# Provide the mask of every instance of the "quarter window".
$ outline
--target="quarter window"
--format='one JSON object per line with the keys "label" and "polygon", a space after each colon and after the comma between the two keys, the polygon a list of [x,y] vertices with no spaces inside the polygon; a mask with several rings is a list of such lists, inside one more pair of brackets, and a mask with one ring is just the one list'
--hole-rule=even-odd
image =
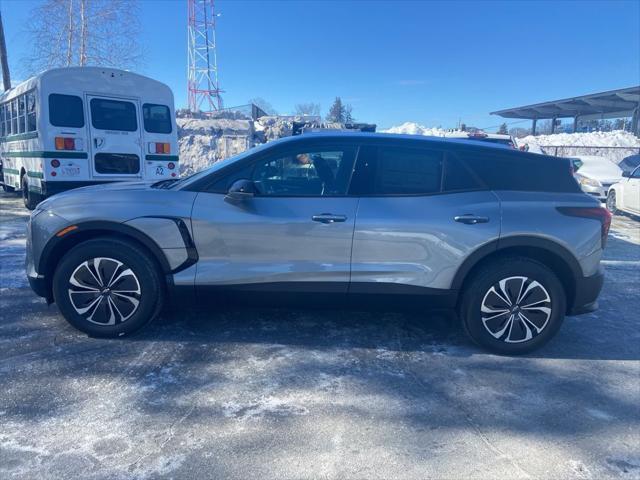
{"label": "quarter window", "polygon": [[317,149],[309,148],[291,152],[259,161],[254,168],[252,178],[259,194],[266,196],[324,196],[345,195],[353,167],[355,155],[355,148],[323,148]]}
{"label": "quarter window", "polygon": [[640,179],[640,167],[637,167],[633,173],[632,172],[631,178],[636,179]]}
{"label": "quarter window", "polygon": [[77,96],[57,94],[50,94],[48,99],[49,107],[49,121],[51,125],[61,127],[81,128],[84,127],[84,117],[83,102],[81,98]]}
{"label": "quarter window", "polygon": [[172,130],[172,125],[169,107],[164,105],[148,104],[143,104],[143,110],[144,130],[150,133],[158,133],[169,134]]}
{"label": "quarter window", "polygon": [[137,126],[136,109],[134,104],[130,102],[105,99],[94,99],[90,101],[92,127],[103,130],[126,131],[137,131]]}

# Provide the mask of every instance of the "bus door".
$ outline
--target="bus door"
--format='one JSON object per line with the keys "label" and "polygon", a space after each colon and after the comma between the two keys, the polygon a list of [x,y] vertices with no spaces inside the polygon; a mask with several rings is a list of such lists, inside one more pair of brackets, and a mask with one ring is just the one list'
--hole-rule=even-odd
{"label": "bus door", "polygon": [[90,149],[92,161],[92,173],[94,177],[123,177],[142,178],[142,147],[139,102],[131,99],[113,98],[87,95],[90,117]]}

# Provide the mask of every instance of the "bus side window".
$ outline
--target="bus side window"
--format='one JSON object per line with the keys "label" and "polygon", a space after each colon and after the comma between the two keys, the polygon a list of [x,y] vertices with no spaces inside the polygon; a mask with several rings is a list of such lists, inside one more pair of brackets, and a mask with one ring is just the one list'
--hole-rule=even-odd
{"label": "bus side window", "polygon": [[24,94],[17,97],[18,105],[18,133],[24,133],[26,128],[26,110],[25,101],[26,99]]}
{"label": "bus side window", "polygon": [[36,100],[35,91],[31,91],[26,94],[27,98],[26,104],[27,110],[27,132],[36,131]]}
{"label": "bus side window", "polygon": [[6,135],[5,122],[4,111],[5,113],[5,106],[4,104],[0,104],[0,137],[4,137]]}
{"label": "bus side window", "polygon": [[17,99],[13,99],[11,102],[11,121],[12,129],[11,127],[12,134],[15,134],[19,133],[18,128],[18,103]]}

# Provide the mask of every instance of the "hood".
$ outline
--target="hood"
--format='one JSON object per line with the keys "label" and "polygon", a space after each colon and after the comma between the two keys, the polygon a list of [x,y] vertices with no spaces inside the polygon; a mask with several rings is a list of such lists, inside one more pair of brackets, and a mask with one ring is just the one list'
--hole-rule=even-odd
{"label": "hood", "polygon": [[614,183],[622,179],[622,169],[605,157],[595,156],[577,156],[583,163],[577,173],[586,177],[607,183]]}
{"label": "hood", "polygon": [[184,218],[190,217],[191,207],[197,193],[170,189],[152,188],[153,182],[115,182],[93,186],[78,188],[52,196],[39,204],[37,209],[49,211],[69,221],[90,221],[103,220],[124,222],[136,217],[149,216],[172,216]]}

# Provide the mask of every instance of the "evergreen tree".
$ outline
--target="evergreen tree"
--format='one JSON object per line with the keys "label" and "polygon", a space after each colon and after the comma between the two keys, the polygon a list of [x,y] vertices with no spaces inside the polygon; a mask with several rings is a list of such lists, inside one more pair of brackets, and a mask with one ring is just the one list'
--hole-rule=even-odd
{"label": "evergreen tree", "polygon": [[496,132],[499,134],[508,134],[508,127],[506,123],[506,122],[502,124],[501,124],[498,131]]}
{"label": "evergreen tree", "polygon": [[345,110],[342,101],[340,97],[336,97],[335,101],[330,108],[328,113],[326,119],[330,122],[344,123],[345,117]]}

